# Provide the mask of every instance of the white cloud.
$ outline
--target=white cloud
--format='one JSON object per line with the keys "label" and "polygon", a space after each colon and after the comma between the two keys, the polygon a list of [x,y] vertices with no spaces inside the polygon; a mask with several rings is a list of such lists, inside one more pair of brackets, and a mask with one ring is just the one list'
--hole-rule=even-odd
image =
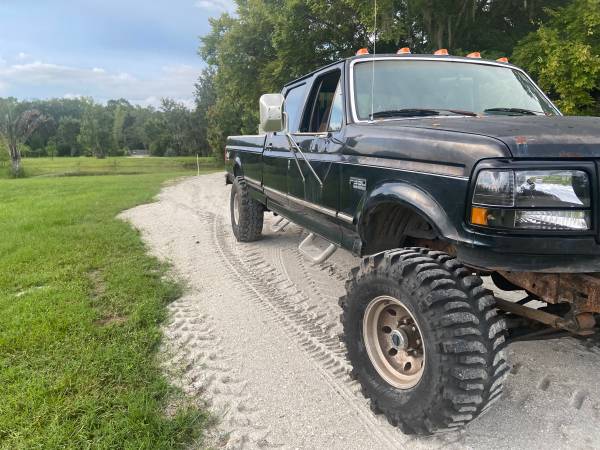
{"label": "white cloud", "polygon": [[22,61],[30,58],[28,54],[23,52],[19,52],[16,57],[16,59]]}
{"label": "white cloud", "polygon": [[100,68],[83,68],[36,61],[19,64],[0,66],[0,88],[4,95],[16,95],[20,97],[33,98],[44,92],[43,97],[63,97],[68,98],[84,96],[90,96],[100,101],[119,98],[125,98],[136,104],[158,106],[161,98],[168,97],[192,106],[194,86],[201,69],[185,65],[164,66],[153,78],[140,78],[125,72],[110,72]]}
{"label": "white cloud", "polygon": [[0,57],[0,66],[2,66],[6,64],[7,62],[1,55]]}
{"label": "white cloud", "polygon": [[201,9],[210,11],[231,12],[235,11],[235,5],[233,1],[229,0],[197,0],[194,4],[194,6]]}

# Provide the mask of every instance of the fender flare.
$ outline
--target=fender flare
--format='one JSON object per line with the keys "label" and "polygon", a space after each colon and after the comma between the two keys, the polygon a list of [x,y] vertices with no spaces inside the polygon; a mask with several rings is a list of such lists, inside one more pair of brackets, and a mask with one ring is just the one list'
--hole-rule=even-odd
{"label": "fender flare", "polygon": [[446,213],[444,209],[433,197],[423,190],[409,183],[395,181],[393,182],[383,182],[364,194],[358,206],[357,222],[359,235],[364,237],[364,218],[368,216],[373,210],[377,206],[384,203],[392,203],[399,204],[411,210],[420,216],[432,226],[439,236],[451,241],[459,241],[459,235],[454,225]]}

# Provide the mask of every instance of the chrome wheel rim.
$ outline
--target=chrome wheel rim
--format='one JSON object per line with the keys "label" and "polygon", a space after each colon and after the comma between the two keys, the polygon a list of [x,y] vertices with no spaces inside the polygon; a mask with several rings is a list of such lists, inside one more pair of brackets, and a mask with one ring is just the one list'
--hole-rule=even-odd
{"label": "chrome wheel rim", "polygon": [[234,194],[233,207],[233,212],[234,220],[236,225],[239,224],[240,208],[239,194],[237,192]]}
{"label": "chrome wheel rim", "polygon": [[417,385],[423,375],[425,363],[425,347],[419,327],[415,319],[408,309],[397,299],[390,296],[380,296],[373,299],[366,308],[363,320],[363,338],[367,352],[371,362],[378,373],[386,382],[398,389],[409,389]]}

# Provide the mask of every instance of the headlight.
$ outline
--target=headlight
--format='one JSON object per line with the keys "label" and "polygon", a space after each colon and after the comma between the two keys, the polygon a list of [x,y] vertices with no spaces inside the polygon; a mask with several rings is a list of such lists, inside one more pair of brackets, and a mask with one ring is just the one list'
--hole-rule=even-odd
{"label": "headlight", "polygon": [[589,178],[586,172],[578,170],[483,170],[478,174],[472,201],[471,224],[504,228],[546,230],[587,230],[591,229],[590,188]]}

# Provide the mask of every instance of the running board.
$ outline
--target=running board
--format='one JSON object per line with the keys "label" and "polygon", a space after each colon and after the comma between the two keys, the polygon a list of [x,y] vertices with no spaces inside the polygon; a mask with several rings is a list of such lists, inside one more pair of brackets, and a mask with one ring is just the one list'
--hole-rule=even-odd
{"label": "running board", "polygon": [[326,248],[323,252],[316,256],[311,255],[304,247],[308,245],[313,242],[316,237],[314,233],[311,233],[299,244],[298,249],[302,255],[314,264],[318,264],[322,263],[332,256],[335,251],[337,250],[338,246],[332,243]]}
{"label": "running board", "polygon": [[280,217],[276,220],[276,222],[271,225],[270,230],[275,233],[282,231],[283,231],[286,226],[290,224],[290,221],[286,219],[282,216],[278,216]]}

